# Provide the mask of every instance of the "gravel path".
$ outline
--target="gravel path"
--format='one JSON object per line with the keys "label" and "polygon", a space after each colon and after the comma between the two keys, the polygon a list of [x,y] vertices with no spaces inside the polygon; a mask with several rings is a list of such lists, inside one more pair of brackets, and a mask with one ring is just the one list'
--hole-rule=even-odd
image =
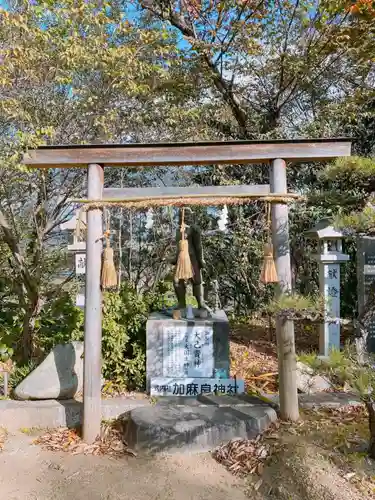
{"label": "gravel path", "polygon": [[31,444],[34,438],[20,433],[8,436],[4,449],[0,454],[0,484],[1,498],[9,500],[135,500],[228,500],[246,500],[244,483],[234,478],[207,454],[197,455],[177,455],[166,457],[150,458],[142,457],[117,460],[104,457],[73,455],[44,451],[38,446]]}

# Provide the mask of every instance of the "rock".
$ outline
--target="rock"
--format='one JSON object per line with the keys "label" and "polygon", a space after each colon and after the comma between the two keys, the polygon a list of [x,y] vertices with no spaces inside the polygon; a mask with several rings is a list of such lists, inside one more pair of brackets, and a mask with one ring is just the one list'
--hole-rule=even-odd
{"label": "rock", "polygon": [[83,342],[76,341],[66,344],[59,344],[53,349],[39,366],[35,369],[18,385],[14,391],[15,398],[23,400],[56,399],[70,399],[83,390]]}
{"label": "rock", "polygon": [[325,378],[319,375],[314,375],[314,370],[310,367],[300,362],[297,362],[297,386],[298,390],[304,393],[311,394],[318,392],[324,391],[332,388],[330,382]]}

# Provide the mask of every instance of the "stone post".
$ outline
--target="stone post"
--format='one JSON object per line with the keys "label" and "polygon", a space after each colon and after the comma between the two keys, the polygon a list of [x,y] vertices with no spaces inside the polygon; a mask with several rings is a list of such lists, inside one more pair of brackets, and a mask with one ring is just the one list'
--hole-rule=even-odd
{"label": "stone post", "polygon": [[342,253],[342,233],[337,231],[331,224],[327,218],[318,223],[315,227],[308,231],[307,234],[318,240],[320,253],[314,256],[319,264],[319,274],[320,292],[324,301],[324,321],[320,326],[319,351],[320,356],[327,357],[332,349],[340,350],[340,263],[345,262],[349,260],[349,256]]}

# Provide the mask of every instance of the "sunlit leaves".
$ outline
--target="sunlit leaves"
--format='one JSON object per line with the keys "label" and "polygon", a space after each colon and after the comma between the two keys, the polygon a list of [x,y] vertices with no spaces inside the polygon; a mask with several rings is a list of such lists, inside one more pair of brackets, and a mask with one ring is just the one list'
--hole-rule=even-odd
{"label": "sunlit leaves", "polygon": [[[41,124],[55,127],[55,142],[61,134],[66,136],[73,123],[81,129],[64,141],[91,140],[99,136],[108,142],[113,136],[113,123],[123,123],[124,101],[146,97],[150,100],[155,98],[154,91],[159,89],[170,77],[168,72],[178,65],[178,50],[175,43],[175,38],[168,30],[143,26],[139,23],[129,22],[121,2],[92,2],[64,0],[58,3],[38,1],[32,3],[26,2],[16,11],[0,11],[1,32],[0,38],[0,90],[2,98],[0,102],[0,113],[18,127],[26,127],[36,131]],[[74,118],[67,127],[64,122],[73,116]],[[90,130],[89,136],[85,130],[88,125]]]}

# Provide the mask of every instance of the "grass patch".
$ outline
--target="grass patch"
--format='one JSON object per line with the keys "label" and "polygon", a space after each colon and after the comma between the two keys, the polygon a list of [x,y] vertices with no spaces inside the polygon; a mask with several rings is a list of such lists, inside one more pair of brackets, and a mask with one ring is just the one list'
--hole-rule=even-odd
{"label": "grass patch", "polygon": [[312,352],[304,352],[297,356],[298,361],[308,366],[314,370],[317,370],[321,364],[321,360],[318,357],[316,353]]}

